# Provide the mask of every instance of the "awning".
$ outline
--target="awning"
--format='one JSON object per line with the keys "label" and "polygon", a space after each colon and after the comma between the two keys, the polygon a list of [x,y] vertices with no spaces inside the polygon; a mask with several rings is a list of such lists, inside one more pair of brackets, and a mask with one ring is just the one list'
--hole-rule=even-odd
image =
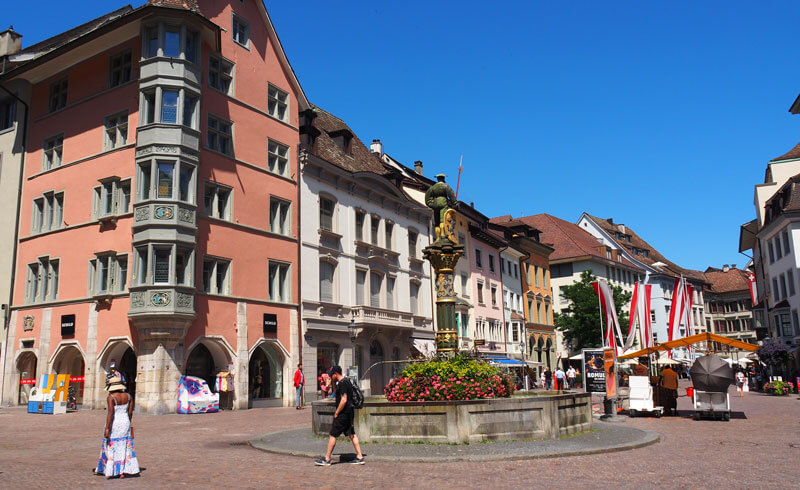
{"label": "awning", "polygon": [[583,353],[578,353],[578,354],[571,356],[567,359],[572,360],[582,360],[583,358]]}
{"label": "awning", "polygon": [[506,357],[487,357],[485,358],[489,363],[496,364],[502,366],[506,366],[510,367],[517,366],[524,366],[527,364],[522,361],[517,359],[513,359]]}
{"label": "awning", "polygon": [[434,355],[436,351],[435,344],[434,340],[430,339],[411,338],[412,344],[414,348],[422,354],[427,357]]}
{"label": "awning", "polygon": [[680,347],[683,347],[702,342],[715,342],[743,350],[752,351],[757,351],[759,346],[708,332],[700,334],[681,338],[668,342],[656,345],[656,346],[620,356],[619,359],[626,359],[643,356],[660,351],[665,351]]}

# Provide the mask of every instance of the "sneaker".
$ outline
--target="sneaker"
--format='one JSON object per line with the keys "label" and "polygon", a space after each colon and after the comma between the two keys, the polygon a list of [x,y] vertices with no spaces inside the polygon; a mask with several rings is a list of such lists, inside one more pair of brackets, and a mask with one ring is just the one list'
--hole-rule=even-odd
{"label": "sneaker", "polygon": [[350,464],[356,464],[361,465],[365,464],[365,460],[363,456],[362,458],[356,458],[350,461]]}
{"label": "sneaker", "polygon": [[315,465],[322,466],[329,466],[332,464],[330,460],[327,460],[323,457],[320,458],[314,461]]}

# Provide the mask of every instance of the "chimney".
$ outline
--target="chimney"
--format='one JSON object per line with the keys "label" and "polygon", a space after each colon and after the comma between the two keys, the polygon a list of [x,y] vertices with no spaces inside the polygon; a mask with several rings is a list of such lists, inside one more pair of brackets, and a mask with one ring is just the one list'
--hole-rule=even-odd
{"label": "chimney", "polygon": [[378,139],[373,139],[373,140],[370,146],[370,150],[372,153],[376,153],[380,156],[384,155],[383,154],[383,149],[382,142]]}
{"label": "chimney", "polygon": [[470,203],[470,207],[474,209],[474,202],[471,201]]}
{"label": "chimney", "polygon": [[731,269],[736,269],[736,264],[731,264]]}
{"label": "chimney", "polygon": [[12,26],[4,31],[0,32],[0,56],[12,55],[18,53],[21,49],[21,41],[22,35],[14,31]]}
{"label": "chimney", "polygon": [[421,176],[423,175],[423,162],[419,160],[418,160],[414,162],[414,172]]}
{"label": "chimney", "polygon": [[723,272],[727,272],[731,269],[730,268],[729,264],[724,264],[722,270],[723,268]]}

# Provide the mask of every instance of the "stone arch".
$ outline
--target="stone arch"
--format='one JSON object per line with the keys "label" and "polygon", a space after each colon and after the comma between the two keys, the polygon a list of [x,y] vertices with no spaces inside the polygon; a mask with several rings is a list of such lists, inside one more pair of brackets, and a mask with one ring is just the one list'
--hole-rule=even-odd
{"label": "stone arch", "polygon": [[[68,374],[72,377],[84,377],[86,368],[85,361],[85,356],[83,351],[77,342],[62,342],[54,352],[50,362],[51,372],[58,374]],[[74,387],[77,404],[82,406],[84,395],[84,381],[70,381],[70,388]]]}
{"label": "stone arch", "polygon": [[369,341],[368,350],[369,348],[369,362],[367,368],[371,368],[369,375],[370,394],[375,395],[381,395],[385,392],[383,390],[388,382],[386,374],[388,368],[386,364],[374,366],[375,363],[388,360],[389,354],[387,347],[388,343],[380,336],[376,336]]}
{"label": "stone arch", "polygon": [[278,341],[263,338],[258,340],[250,352],[248,367],[248,392],[249,406],[253,407],[276,406],[284,405],[284,398],[287,394],[288,379],[287,362],[290,357],[288,353]]}
{"label": "stone arch", "polygon": [[92,390],[94,395],[95,404],[95,408],[103,408],[103,401],[105,398],[105,383],[106,377],[109,372],[109,367],[112,360],[116,363],[117,369],[123,374],[129,394],[135,398],[137,365],[136,358],[136,350],[130,337],[128,336],[119,336],[117,337],[110,337],[99,352],[97,357],[96,366],[94,373],[94,386]]}
{"label": "stone arch", "polygon": [[16,403],[23,405],[27,403],[30,392],[34,385],[28,383],[24,384],[20,384],[22,380],[34,380],[33,383],[36,383],[36,371],[38,362],[38,358],[33,350],[21,350],[16,357],[14,367],[15,365],[14,375],[12,380],[18,387],[17,392]]}
{"label": "stone arch", "polygon": [[[199,336],[189,347],[186,352],[188,352],[187,361],[193,352],[201,345],[209,352],[210,358],[213,364],[212,366],[215,372],[227,371],[230,364],[236,356],[234,350],[224,337],[216,335]],[[214,385],[211,382],[209,386]]]}

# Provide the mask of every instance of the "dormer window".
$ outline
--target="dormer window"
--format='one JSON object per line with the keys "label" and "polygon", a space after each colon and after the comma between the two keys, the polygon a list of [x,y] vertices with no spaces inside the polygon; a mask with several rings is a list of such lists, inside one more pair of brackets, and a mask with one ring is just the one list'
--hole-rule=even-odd
{"label": "dormer window", "polygon": [[329,132],[330,136],[341,150],[346,154],[350,155],[351,151],[353,135],[349,130],[345,129],[340,129],[330,133]]}

